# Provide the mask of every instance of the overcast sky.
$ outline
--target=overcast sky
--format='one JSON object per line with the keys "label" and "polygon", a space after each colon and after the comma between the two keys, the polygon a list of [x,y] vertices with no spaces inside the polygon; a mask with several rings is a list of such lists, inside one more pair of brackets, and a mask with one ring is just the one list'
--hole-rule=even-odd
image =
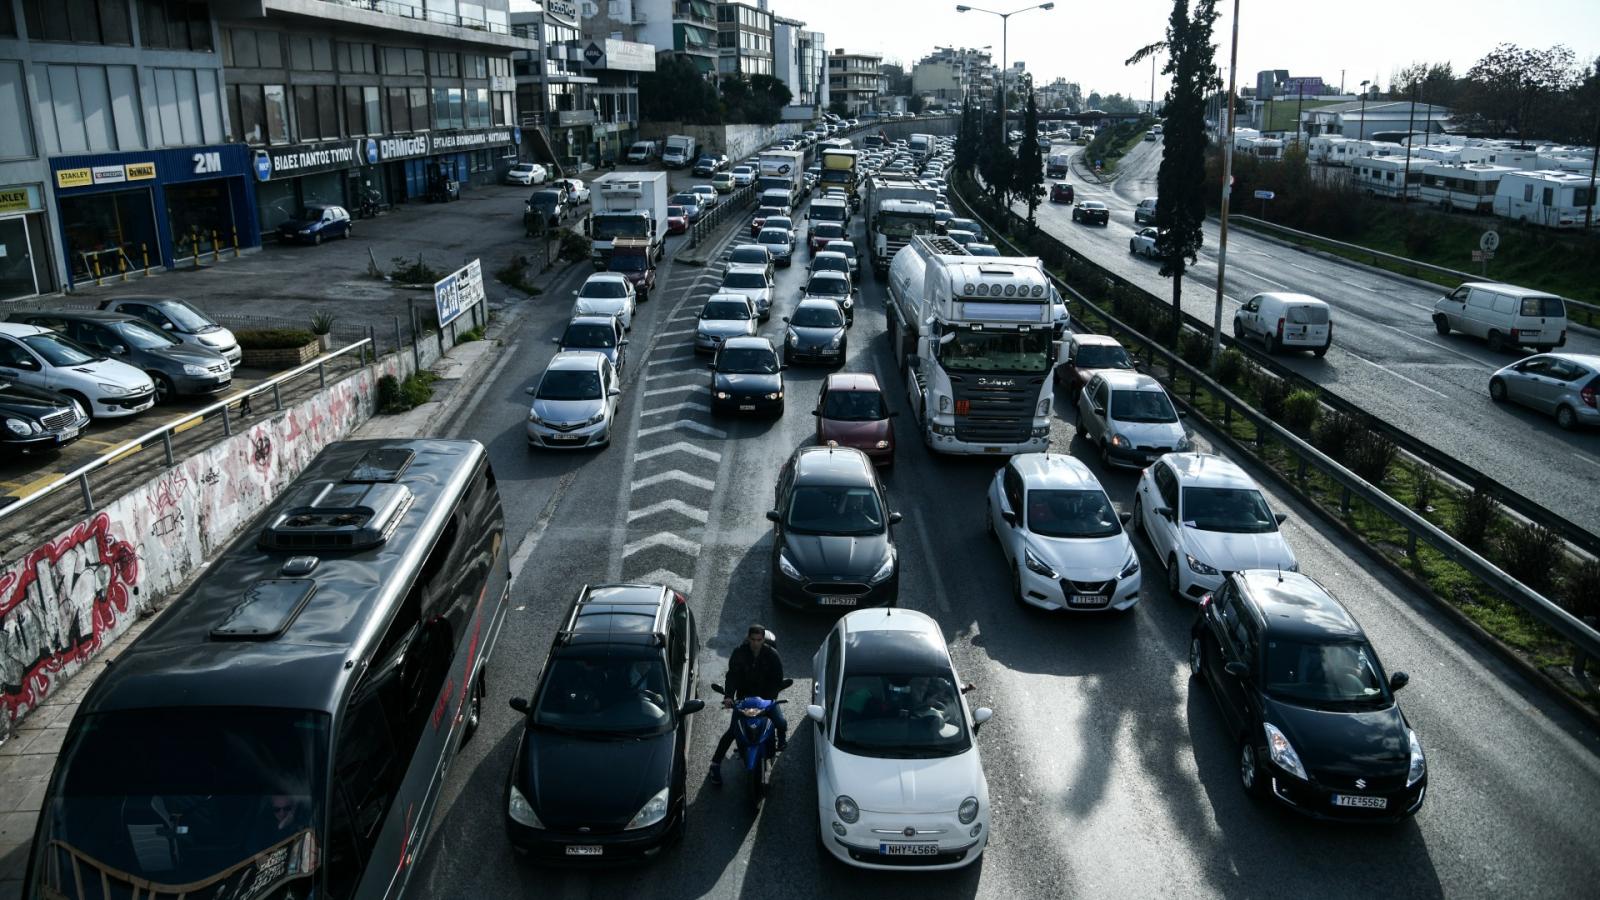
{"label": "overcast sky", "polygon": [[[1540,48],[1564,42],[1583,60],[1600,55],[1600,0],[1451,0],[1447,2],[1356,2],[1337,0],[1323,3],[1241,0],[1239,84],[1252,86],[1258,69],[1284,69],[1339,85],[1342,70],[1347,91],[1369,78],[1387,86],[1394,71],[1415,61],[1450,61],[1460,75],[1499,41]],[[1085,91],[1119,92],[1143,99],[1150,95],[1150,65],[1127,68],[1122,62],[1139,47],[1163,39],[1172,0],[1059,0],[1052,11],[1033,10],[1014,17],[1009,32],[1009,60],[1025,62],[1037,80],[1048,82],[1058,76],[1080,83]],[[829,47],[875,51],[909,66],[937,45],[979,46],[991,43],[998,64],[1001,46],[1001,19],[979,12],[956,13],[954,0],[770,0],[769,8],[780,15],[801,19],[826,34]],[[1226,69],[1232,1],[1220,0],[1223,15],[1217,24],[1218,63]],[[979,5],[1004,12],[1023,6],[1027,0],[989,0]],[[1165,91],[1158,72],[1156,91]]]}

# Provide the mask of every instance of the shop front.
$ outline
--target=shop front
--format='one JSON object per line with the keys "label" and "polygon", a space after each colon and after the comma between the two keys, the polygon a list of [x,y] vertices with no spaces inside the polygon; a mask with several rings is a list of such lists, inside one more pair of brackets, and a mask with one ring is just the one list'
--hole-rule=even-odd
{"label": "shop front", "polygon": [[217,145],[147,152],[60,157],[50,159],[67,272],[74,285],[137,270],[174,267],[197,259],[218,259],[222,253],[260,245],[252,192],[248,189],[249,151],[241,145]]}
{"label": "shop front", "polygon": [[56,280],[50,263],[41,184],[28,184],[0,187],[0,301],[24,298],[56,290]]}

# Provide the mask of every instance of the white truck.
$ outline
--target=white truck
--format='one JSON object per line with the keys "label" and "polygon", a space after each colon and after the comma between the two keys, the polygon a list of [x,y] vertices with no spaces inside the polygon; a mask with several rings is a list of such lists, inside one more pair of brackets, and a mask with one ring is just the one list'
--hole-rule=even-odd
{"label": "white truck", "polygon": [[867,180],[861,207],[865,208],[868,252],[874,271],[881,275],[887,271],[894,256],[917,235],[931,235],[935,233],[936,191],[917,180],[900,176],[877,175]]}
{"label": "white truck", "polygon": [[669,168],[685,168],[692,164],[698,153],[698,146],[696,141],[693,137],[685,135],[671,135],[666,138],[662,154],[662,164]]}
{"label": "white truck", "polygon": [[908,148],[912,154],[916,155],[919,163],[924,162],[933,152],[936,146],[936,138],[930,134],[914,133],[909,136],[908,143]]}
{"label": "white truck", "polygon": [[591,258],[596,269],[605,270],[614,239],[618,237],[645,238],[651,242],[653,254],[658,261],[664,258],[664,243],[667,225],[668,178],[666,172],[609,172],[590,182],[592,209],[587,224],[587,232],[592,241]]}
{"label": "white truck", "polygon": [[1048,178],[1057,179],[1063,179],[1068,176],[1070,161],[1070,156],[1065,153],[1053,153],[1048,157],[1046,165],[1046,174]]}
{"label": "white truck", "polygon": [[790,193],[790,209],[796,207],[804,192],[805,154],[800,151],[770,150],[761,153],[757,162],[757,183],[759,192],[782,188]]}
{"label": "white truck", "polygon": [[973,257],[947,237],[917,236],[896,255],[890,269],[887,314],[892,349],[905,379],[910,409],[929,448],[941,453],[999,455],[1043,451],[1048,449],[1053,392],[1052,372],[1057,351],[1052,287],[1037,257]]}

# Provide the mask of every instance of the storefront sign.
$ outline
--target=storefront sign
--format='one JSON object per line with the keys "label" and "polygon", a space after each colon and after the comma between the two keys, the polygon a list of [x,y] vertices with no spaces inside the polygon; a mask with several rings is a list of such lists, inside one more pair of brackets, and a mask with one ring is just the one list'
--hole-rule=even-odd
{"label": "storefront sign", "polygon": [[429,140],[431,152],[436,153],[488,147],[512,142],[512,132],[508,129],[496,129],[485,131],[456,133],[430,136]]}
{"label": "storefront sign", "polygon": [[476,304],[485,300],[480,260],[476,259],[434,284],[434,292],[437,316],[441,328],[456,319]]}
{"label": "storefront sign", "polygon": [[0,214],[18,213],[41,209],[39,189],[34,185],[0,188]]}
{"label": "storefront sign", "polygon": [[[130,181],[143,180],[150,180],[156,178],[156,165],[152,162],[144,162],[140,163],[130,163],[125,166],[126,180]],[[220,172],[221,168],[220,158],[218,158],[215,172]]]}
{"label": "storefront sign", "polygon": [[380,158],[385,161],[426,156],[429,151],[429,141],[427,135],[418,134],[401,137],[382,138],[378,141],[379,153]]}
{"label": "storefront sign", "polygon": [[578,15],[576,4],[573,0],[544,0],[543,5],[547,16],[562,22],[571,27],[578,27]]}
{"label": "storefront sign", "polygon": [[111,165],[109,166],[96,166],[92,168],[92,183],[97,184],[123,183],[127,180],[125,167],[121,165]]}
{"label": "storefront sign", "polygon": [[56,172],[56,179],[58,188],[66,189],[91,185],[93,181],[91,169],[87,168],[76,168],[72,169],[61,169]]}
{"label": "storefront sign", "polygon": [[609,38],[591,40],[583,51],[584,59],[590,69],[618,71],[651,72],[656,71],[654,46],[650,44]]}
{"label": "storefront sign", "polygon": [[256,151],[256,177],[261,181],[343,169],[360,165],[363,160],[361,152],[362,141],[296,145]]}

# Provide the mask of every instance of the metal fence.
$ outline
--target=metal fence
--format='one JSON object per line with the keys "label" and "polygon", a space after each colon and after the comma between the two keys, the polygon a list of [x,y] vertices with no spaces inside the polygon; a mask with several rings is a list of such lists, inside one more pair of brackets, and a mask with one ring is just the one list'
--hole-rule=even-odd
{"label": "metal fence", "polygon": [[758,185],[753,183],[733,191],[692,225],[687,236],[689,247],[694,248],[711,235],[721,224],[738,215],[752,206],[755,199]]}

